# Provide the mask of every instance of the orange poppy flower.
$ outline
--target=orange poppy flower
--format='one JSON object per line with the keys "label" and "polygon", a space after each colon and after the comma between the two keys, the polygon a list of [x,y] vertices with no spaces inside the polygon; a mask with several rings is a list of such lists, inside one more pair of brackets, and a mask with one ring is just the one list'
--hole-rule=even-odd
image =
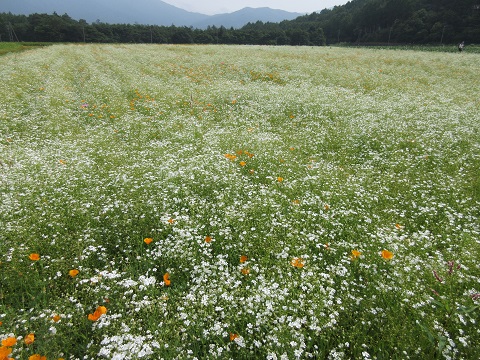
{"label": "orange poppy flower", "polygon": [[284,180],[283,177],[277,177],[277,181],[280,182],[282,182]]}
{"label": "orange poppy flower", "polygon": [[107,313],[107,308],[103,306],[98,306],[94,313],[88,315],[88,319],[92,321],[96,321],[103,315]]}
{"label": "orange poppy flower", "polygon": [[247,261],[248,259],[249,258],[245,255],[242,255],[240,258],[240,263],[243,263]]}
{"label": "orange poppy flower", "polygon": [[250,273],[250,269],[248,268],[243,268],[242,267],[241,272],[243,275],[248,275]]}
{"label": "orange poppy flower", "polygon": [[238,164],[243,167],[246,166],[246,162],[244,161],[242,161]]}
{"label": "orange poppy flower", "polygon": [[75,269],[73,269],[69,271],[69,275],[73,278],[77,276],[79,274],[79,270]]}
{"label": "orange poppy flower", "polygon": [[170,276],[168,272],[164,274],[163,277],[164,282],[165,286],[169,286],[171,285]]}
{"label": "orange poppy flower", "polygon": [[302,258],[296,257],[297,258],[293,258],[291,262],[291,265],[298,268],[303,268],[304,266],[304,260]]}
{"label": "orange poppy flower", "polygon": [[54,322],[58,322],[61,318],[62,317],[58,315],[54,315],[52,318],[52,319]]}
{"label": "orange poppy flower", "polygon": [[394,256],[393,253],[387,250],[383,250],[381,253],[382,258],[386,260],[391,260],[393,257]]}
{"label": "orange poppy flower", "polygon": [[232,154],[226,153],[228,154],[224,154],[225,157],[230,160],[233,161],[237,158],[237,156]]}
{"label": "orange poppy flower", "polygon": [[234,333],[230,333],[229,335],[230,339],[230,341],[233,341],[239,337],[239,335]]}
{"label": "orange poppy flower", "polygon": [[29,259],[33,261],[38,261],[40,259],[40,255],[36,253],[33,253],[29,255]]}
{"label": "orange poppy flower", "polygon": [[29,345],[33,343],[35,339],[35,335],[33,333],[29,333],[31,334],[26,335],[24,340],[25,344]]}
{"label": "orange poppy flower", "polygon": [[171,218],[168,220],[168,223],[173,224],[175,223],[175,219]]}
{"label": "orange poppy flower", "polygon": [[10,359],[7,357],[11,354],[12,350],[10,347],[9,347],[2,346],[1,348],[0,346],[0,359],[5,360]]}
{"label": "orange poppy flower", "polygon": [[1,341],[2,345],[2,346],[9,347],[10,347],[16,344],[17,340],[15,337],[9,337]]}
{"label": "orange poppy flower", "polygon": [[145,238],[144,241],[148,246],[153,240],[152,238]]}
{"label": "orange poppy flower", "polygon": [[206,236],[204,240],[205,240],[206,243],[210,243],[212,241],[212,237],[208,236]]}
{"label": "orange poppy flower", "polygon": [[46,356],[42,356],[39,354],[33,354],[35,355],[31,355],[28,359],[29,360],[45,360],[47,359]]}

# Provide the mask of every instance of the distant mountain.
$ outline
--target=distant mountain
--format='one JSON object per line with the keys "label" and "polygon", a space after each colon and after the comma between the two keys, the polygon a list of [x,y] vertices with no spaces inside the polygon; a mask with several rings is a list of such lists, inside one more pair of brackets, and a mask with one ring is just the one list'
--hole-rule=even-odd
{"label": "distant mountain", "polygon": [[267,7],[256,8],[247,7],[232,13],[219,14],[211,16],[192,25],[197,28],[206,28],[209,26],[224,26],[228,28],[232,27],[235,28],[240,28],[249,22],[254,23],[258,21],[278,23],[284,20],[291,20],[303,15],[305,15],[300,13],[294,13],[281,10],[273,9]]}
{"label": "distant mountain", "polygon": [[215,15],[211,16],[199,13],[190,12],[158,0],[28,0],[0,0],[0,12],[10,12],[17,15],[27,15],[35,13],[44,13],[51,14],[55,12],[60,15],[67,14],[74,19],[83,19],[90,23],[98,21],[113,24],[132,24],[136,23],[148,25],[181,26],[200,28],[205,28],[209,25],[239,28],[249,22],[277,22],[294,19],[302,14],[267,8],[247,8],[231,13]]}

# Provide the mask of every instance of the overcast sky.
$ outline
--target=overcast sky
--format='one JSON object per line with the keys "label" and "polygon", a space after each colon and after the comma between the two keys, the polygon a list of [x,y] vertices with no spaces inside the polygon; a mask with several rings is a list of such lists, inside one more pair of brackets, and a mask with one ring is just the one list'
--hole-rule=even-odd
{"label": "overcast sky", "polygon": [[260,7],[269,7],[273,9],[279,9],[291,12],[305,13],[309,13],[331,7],[335,5],[341,5],[345,4],[350,0],[232,0],[223,1],[217,0],[162,0],[165,2],[188,11],[197,12],[209,15],[232,12],[247,7],[257,8]]}

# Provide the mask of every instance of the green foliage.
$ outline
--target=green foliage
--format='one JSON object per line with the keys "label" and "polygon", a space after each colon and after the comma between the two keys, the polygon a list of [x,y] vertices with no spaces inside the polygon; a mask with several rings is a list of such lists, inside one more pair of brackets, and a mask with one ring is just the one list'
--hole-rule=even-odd
{"label": "green foliage", "polygon": [[378,44],[389,45],[398,43],[419,44],[450,44],[462,42],[475,43],[480,36],[480,11],[476,0],[463,0],[458,4],[447,1],[417,0],[356,0],[340,6],[299,17],[294,20],[277,23],[249,23],[239,29],[212,26],[204,30],[185,27],[95,23],[89,24],[82,20],[77,21],[66,15],[32,14],[28,16],[0,13],[0,37],[4,42],[14,35],[9,29],[14,29],[15,40],[25,41],[74,42],[145,43],[204,44],[248,44],[271,45],[308,45],[319,46],[336,43]]}

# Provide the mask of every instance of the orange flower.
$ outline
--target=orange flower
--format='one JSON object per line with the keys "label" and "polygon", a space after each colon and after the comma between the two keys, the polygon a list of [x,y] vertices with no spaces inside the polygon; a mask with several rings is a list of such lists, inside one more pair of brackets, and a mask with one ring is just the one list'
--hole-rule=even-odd
{"label": "orange flower", "polygon": [[33,333],[29,333],[31,334],[26,335],[24,340],[25,344],[30,345],[34,342],[35,338],[35,335]]}
{"label": "orange flower", "polygon": [[325,203],[324,208],[327,212],[330,208],[331,207],[327,204],[326,205]]}
{"label": "orange flower", "polygon": [[148,246],[153,240],[153,238],[145,238],[144,241]]}
{"label": "orange flower", "polygon": [[393,253],[387,250],[383,250],[381,253],[382,258],[386,260],[391,260],[393,257],[394,256]]}
{"label": "orange flower", "polygon": [[277,181],[280,182],[282,182],[284,180],[283,177],[277,177]]}
{"label": "orange flower", "polygon": [[175,223],[175,219],[171,218],[168,220],[168,223],[173,224]]}
{"label": "orange flower", "polygon": [[243,268],[242,267],[241,272],[243,275],[248,275],[250,273],[250,269],[248,268]]}
{"label": "orange flower", "polygon": [[208,236],[205,237],[205,242],[208,243],[210,243],[212,241],[212,237]]}
{"label": "orange flower", "polygon": [[46,356],[42,356],[39,354],[33,354],[35,355],[31,355],[28,359],[29,360],[45,360],[47,359]]}
{"label": "orange flower", "polygon": [[54,315],[52,318],[52,319],[54,322],[58,322],[61,318],[61,316],[57,314],[58,315]]}
{"label": "orange flower", "polygon": [[79,270],[75,269],[73,269],[69,271],[69,275],[73,278],[77,276],[79,274]]}
{"label": "orange flower", "polygon": [[233,341],[239,337],[239,335],[234,333],[230,333],[229,335],[230,339],[230,341]]}
{"label": "orange flower", "polygon": [[294,151],[296,149],[294,147],[290,147],[289,149],[290,151]]}
{"label": "orange flower", "polygon": [[29,255],[29,259],[33,261],[38,261],[40,259],[40,255],[36,253],[33,253]]}
{"label": "orange flower", "polygon": [[66,161],[61,159],[59,161],[60,164],[65,165],[66,165]]}
{"label": "orange flower", "polygon": [[302,258],[296,257],[292,259],[291,264],[293,266],[299,268],[303,268],[304,266],[304,260]]}
{"label": "orange flower", "polygon": [[242,161],[238,164],[243,167],[246,166],[246,162],[244,161]]}
{"label": "orange flower", "polygon": [[237,159],[236,155],[233,155],[228,153],[223,155],[228,159],[232,161],[235,161],[236,157]]}
{"label": "orange flower", "polygon": [[245,255],[242,255],[240,258],[240,263],[243,263],[247,261],[248,259],[249,258]]}
{"label": "orange flower", "polygon": [[170,278],[170,274],[168,272],[164,274],[163,277],[164,282],[165,286],[170,286],[171,284]]}
{"label": "orange flower", "polygon": [[3,340],[2,341],[2,346],[9,347],[10,347],[16,344],[17,341],[15,337],[10,337]]}
{"label": "orange flower", "polygon": [[0,346],[0,360],[6,360],[10,359],[7,357],[11,354],[12,350],[10,347],[9,347],[2,346],[1,348]]}
{"label": "orange flower", "polygon": [[398,223],[396,223],[395,226],[396,229],[399,230],[402,228],[402,225]]}
{"label": "orange flower", "polygon": [[107,313],[107,308],[103,306],[98,306],[94,313],[88,315],[88,319],[92,321],[96,321],[103,315]]}
{"label": "orange flower", "polygon": [[351,259],[354,260],[357,258],[359,258],[361,254],[362,253],[357,250],[352,250],[351,255]]}

